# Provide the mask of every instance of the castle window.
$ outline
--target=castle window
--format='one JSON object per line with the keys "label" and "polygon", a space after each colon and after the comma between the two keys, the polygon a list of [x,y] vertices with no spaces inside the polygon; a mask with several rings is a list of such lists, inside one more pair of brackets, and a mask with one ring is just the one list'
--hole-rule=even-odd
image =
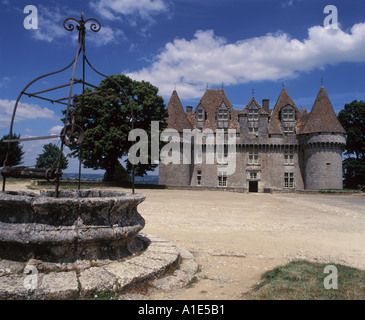
{"label": "castle window", "polygon": [[197,120],[200,121],[204,121],[204,110],[202,109],[198,109],[197,112]]}
{"label": "castle window", "polygon": [[293,121],[295,120],[295,116],[294,109],[290,107],[290,108],[283,109],[282,112],[282,120],[285,121]]}
{"label": "castle window", "polygon": [[227,187],[227,176],[225,172],[220,172],[218,176],[218,187]]}
{"label": "castle window", "polygon": [[221,121],[227,121],[228,119],[228,109],[219,109],[218,112],[218,120]]}
{"label": "castle window", "polygon": [[284,126],[284,134],[293,134],[294,132],[294,126]]}
{"label": "castle window", "polygon": [[250,172],[250,179],[257,179],[257,172]]}
{"label": "castle window", "polygon": [[201,174],[201,170],[197,170],[197,186],[201,186],[201,182],[202,178]]}
{"label": "castle window", "polygon": [[228,145],[224,145],[224,151],[222,152],[218,152],[217,150],[217,164],[221,164],[223,165],[228,163]]}
{"label": "castle window", "polygon": [[196,114],[197,126],[198,129],[202,129],[204,125],[206,118],[206,113],[204,107],[200,104],[199,104],[196,110]]}
{"label": "castle window", "polygon": [[259,163],[259,156],[257,151],[250,151],[249,154],[249,159],[248,164],[253,165],[258,165]]}
{"label": "castle window", "polygon": [[197,148],[195,152],[195,163],[198,164],[202,164],[202,150],[201,148]]}
{"label": "castle window", "polygon": [[216,113],[217,127],[219,129],[228,129],[229,125],[229,110],[228,108],[222,100],[222,102],[221,104],[218,108]]}
{"label": "castle window", "polygon": [[253,128],[249,128],[249,134],[258,134],[258,127],[251,127]]}
{"label": "castle window", "polygon": [[284,154],[284,164],[287,165],[294,165],[294,156],[293,152],[289,151]]}
{"label": "castle window", "polygon": [[285,173],[284,176],[284,184],[285,188],[294,188],[294,173]]}
{"label": "castle window", "polygon": [[259,119],[259,110],[257,109],[249,109],[248,112],[248,121],[258,121]]}

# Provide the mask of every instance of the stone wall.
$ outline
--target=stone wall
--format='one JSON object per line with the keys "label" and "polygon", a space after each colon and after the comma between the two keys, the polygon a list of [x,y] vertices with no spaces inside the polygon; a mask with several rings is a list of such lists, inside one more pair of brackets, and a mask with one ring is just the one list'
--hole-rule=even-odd
{"label": "stone wall", "polygon": [[342,154],[346,141],[344,135],[340,134],[331,134],[315,134],[307,135],[303,141],[303,161],[305,169],[305,174],[304,178],[305,184],[305,189],[343,189],[342,170]]}
{"label": "stone wall", "polygon": [[[343,134],[314,134],[302,136],[290,135],[284,136],[264,137],[249,135],[250,141],[243,138],[241,134],[237,135],[236,148],[236,166],[234,174],[227,175],[227,188],[237,188],[248,190],[250,185],[250,181],[258,181],[258,192],[264,192],[265,189],[291,191],[286,188],[284,181],[285,173],[294,174],[294,190],[335,188],[342,189],[342,149],[346,141]],[[203,146],[202,163],[194,163],[194,149],[191,150],[191,164],[170,164],[166,165],[160,164],[160,185],[198,187],[198,171],[200,171],[201,181],[200,187],[208,188],[213,187],[218,187],[218,167],[225,168],[217,162],[216,153],[207,154],[215,159],[213,164],[206,164],[206,148]],[[259,158],[258,164],[249,164],[249,153],[251,149],[257,151]],[[294,164],[284,164],[284,156],[290,149],[293,154]],[[184,160],[181,146],[180,163]],[[253,179],[249,173],[257,174]]]}

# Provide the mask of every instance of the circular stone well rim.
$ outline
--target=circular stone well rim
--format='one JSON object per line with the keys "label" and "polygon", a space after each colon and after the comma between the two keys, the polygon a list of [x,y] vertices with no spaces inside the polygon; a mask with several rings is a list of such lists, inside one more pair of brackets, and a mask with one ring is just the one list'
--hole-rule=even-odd
{"label": "circular stone well rim", "polygon": [[145,222],[142,216],[137,212],[137,206],[145,200],[146,196],[142,194],[133,194],[126,192],[103,190],[61,190],[58,198],[54,198],[54,191],[41,191],[40,195],[29,192],[16,192],[12,191],[0,192],[0,258],[14,254],[19,259],[22,253],[33,254],[37,257],[47,256],[50,260],[58,261],[84,259],[118,258],[128,255],[128,244],[136,248],[136,235],[145,227]]}

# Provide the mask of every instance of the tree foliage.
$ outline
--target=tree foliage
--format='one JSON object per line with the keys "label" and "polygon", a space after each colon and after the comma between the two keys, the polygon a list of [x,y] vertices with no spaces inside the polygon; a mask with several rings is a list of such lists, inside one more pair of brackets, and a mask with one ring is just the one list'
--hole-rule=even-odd
{"label": "tree foliage", "polygon": [[[59,153],[60,151],[56,144],[50,143],[43,146],[43,153],[38,155],[35,167],[38,168],[55,168],[57,167],[57,163],[59,159]],[[68,160],[62,153],[60,165],[60,170],[64,170],[67,169],[68,165]]]}
{"label": "tree foliage", "polygon": [[343,163],[344,179],[344,185],[346,188],[353,189],[357,189],[359,185],[365,185],[365,159],[361,160],[351,157],[344,159]]}
{"label": "tree foliage", "polygon": [[338,115],[338,119],[346,131],[347,137],[346,149],[345,154],[348,155],[355,155],[355,158],[358,159],[363,158],[365,154],[365,102],[361,101],[359,102],[355,100],[349,104],[346,104],[343,110],[340,111]]}
{"label": "tree foliage", "polygon": [[[105,93],[97,93],[84,97],[83,107],[80,106],[72,109],[75,115],[76,123],[82,127],[85,133],[85,137],[81,148],[73,149],[71,155],[75,157],[81,157],[84,167],[95,169],[106,169],[105,180],[116,180],[116,173],[120,177],[123,170],[119,167],[121,158],[127,156],[129,148],[135,143],[128,140],[128,135],[132,128],[131,113],[130,107],[133,111],[134,123],[134,128],[139,128],[145,130],[150,137],[151,135],[151,121],[160,121],[160,132],[166,127],[165,119],[167,116],[167,111],[162,97],[158,95],[158,89],[148,82],[142,81],[141,82],[133,80],[125,75],[119,74],[110,77],[115,81],[124,89],[129,101],[123,97],[123,93],[117,85],[108,79],[104,79],[99,86],[100,88],[121,94],[121,98],[114,98],[98,101],[98,99],[104,98],[108,95]],[[135,175],[141,176],[145,175],[147,171],[153,170],[157,165],[150,162],[147,164],[140,164],[135,166]],[[131,167],[130,162],[126,161],[127,170],[131,173]],[[80,103],[80,98],[74,100]],[[90,88],[86,92],[92,92]],[[99,91],[96,88],[94,92]]]}
{"label": "tree foliage", "polygon": [[365,185],[365,101],[355,101],[345,105],[344,109],[339,112],[338,117],[339,120],[346,132],[347,138],[345,154],[349,156],[343,161],[344,177],[344,185],[348,188],[356,188],[360,185]]}
{"label": "tree foliage", "polygon": [[3,166],[6,155],[9,151],[6,165],[9,166],[15,166],[21,164],[24,154],[23,147],[20,143],[20,142],[7,143],[3,142],[4,140],[13,139],[19,139],[20,137],[21,136],[14,133],[10,136],[9,134],[2,136],[4,137],[0,139],[0,166]]}

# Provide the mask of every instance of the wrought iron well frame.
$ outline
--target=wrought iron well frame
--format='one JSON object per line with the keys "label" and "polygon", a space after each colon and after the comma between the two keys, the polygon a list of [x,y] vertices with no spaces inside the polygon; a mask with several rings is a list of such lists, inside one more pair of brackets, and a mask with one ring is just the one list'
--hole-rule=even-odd
{"label": "wrought iron well frame", "polygon": [[[124,98],[130,111],[131,123],[132,131],[134,127],[134,120],[133,111],[129,96],[121,85],[110,77],[103,74],[94,68],[86,56],[85,38],[87,29],[86,24],[90,23],[90,30],[94,32],[99,32],[101,28],[101,24],[98,20],[91,18],[84,20],[84,14],[82,11],[80,21],[72,17],[66,18],[63,23],[64,30],[72,31],[76,28],[79,32],[76,56],[74,60],[67,66],[59,70],[39,76],[26,85],[19,95],[16,101],[13,112],[10,126],[9,139],[2,141],[8,143],[8,148],[3,165],[2,176],[3,174],[3,182],[2,191],[5,191],[6,180],[6,176],[3,172],[6,168],[11,143],[16,142],[60,138],[61,144],[56,168],[52,171],[55,178],[55,196],[58,198],[61,172],[60,167],[64,145],[72,144],[71,139],[77,139],[75,144],[81,147],[83,138],[83,132],[82,128],[75,124],[74,118],[70,115],[70,109],[72,102],[75,98],[81,98],[81,108],[84,104],[83,97],[97,93],[108,93],[108,96],[98,99],[99,101],[114,98]],[[13,135],[13,129],[16,113],[20,100],[24,96],[32,97],[51,102],[52,104],[56,103],[67,106],[65,118],[64,127],[60,135],[56,135],[26,138],[12,139]],[[73,66],[72,76],[69,83],[31,93],[26,91],[29,87],[40,80],[53,75],[62,73]],[[114,93],[103,89],[86,81],[85,72],[86,64],[96,73],[115,84],[121,93]],[[42,94],[59,89],[69,87],[69,96],[58,99],[52,99],[42,96]],[[82,79],[75,79],[76,65],[82,52]],[[82,84],[82,94],[73,95],[73,88],[74,84]],[[78,189],[80,189],[81,173],[82,162],[79,156],[79,170]],[[50,172],[53,168],[45,169],[45,174],[44,178],[48,180],[50,176]],[[132,193],[134,193],[134,166],[132,163]],[[85,86],[99,90],[89,93],[85,93]]]}

